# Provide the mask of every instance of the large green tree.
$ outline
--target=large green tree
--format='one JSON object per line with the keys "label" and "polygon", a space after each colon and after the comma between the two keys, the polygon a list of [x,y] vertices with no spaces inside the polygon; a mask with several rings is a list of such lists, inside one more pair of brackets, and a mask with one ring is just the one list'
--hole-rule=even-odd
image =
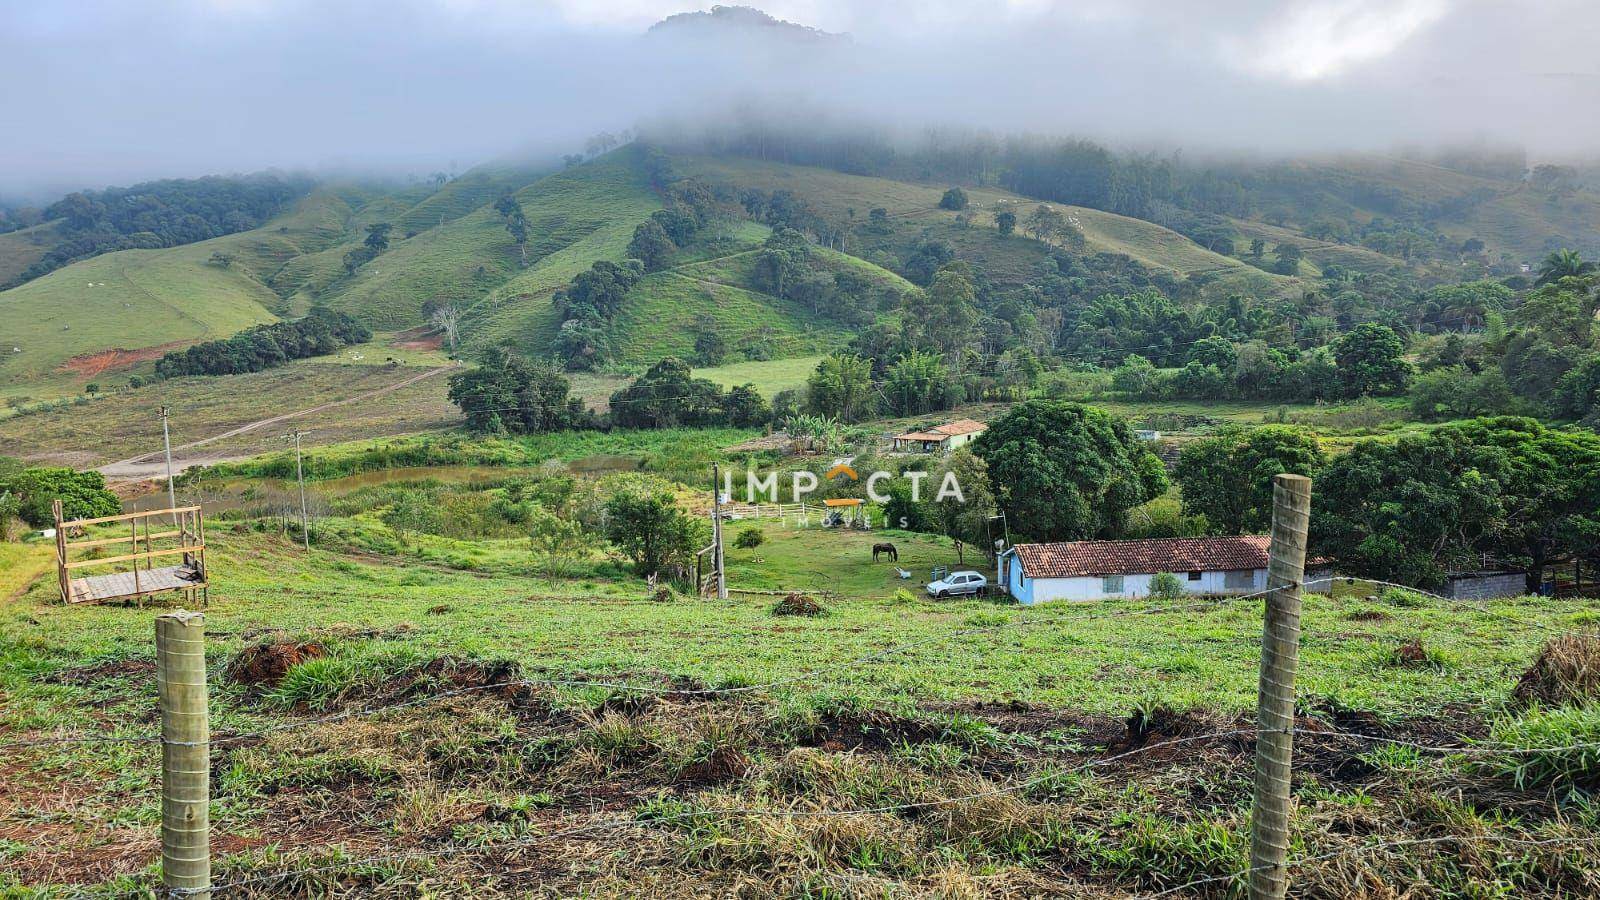
{"label": "large green tree", "polygon": [[639,575],[666,575],[676,577],[686,573],[695,551],[705,540],[706,523],[692,517],[677,507],[670,487],[651,482],[620,488],[606,504],[606,531],[608,539],[631,558]]}
{"label": "large green tree", "polygon": [[997,506],[1006,513],[1012,533],[1039,540],[1054,541],[1117,536],[1129,510],[1163,493],[1168,482],[1161,462],[1123,421],[1097,408],[1057,401],[1033,400],[1015,406],[997,421],[975,442],[975,453],[985,461]]}
{"label": "large green tree", "polygon": [[1231,535],[1262,531],[1270,526],[1272,511],[1272,477],[1280,472],[1313,476],[1326,464],[1326,457],[1315,438],[1297,428],[1286,426],[1267,426],[1253,429],[1237,427],[1224,429],[1210,437],[1186,444],[1174,473],[1181,490],[1184,513],[1191,516],[1204,516],[1212,532]]}
{"label": "large green tree", "polygon": [[1411,365],[1404,359],[1405,343],[1390,327],[1374,323],[1362,323],[1332,344],[1341,379],[1348,396],[1390,395],[1403,391],[1411,373]]}

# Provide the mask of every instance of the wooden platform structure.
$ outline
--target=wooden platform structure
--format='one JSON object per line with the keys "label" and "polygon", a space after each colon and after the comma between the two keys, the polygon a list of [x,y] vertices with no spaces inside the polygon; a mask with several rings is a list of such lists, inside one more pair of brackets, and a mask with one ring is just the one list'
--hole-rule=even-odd
{"label": "wooden platform structure", "polygon": [[[199,506],[178,507],[87,519],[63,520],[62,503],[56,500],[54,507],[59,589],[64,604],[95,603],[116,600],[139,600],[151,595],[169,592],[183,592],[190,605],[206,605],[208,594],[203,515]],[[74,552],[102,547],[126,547],[130,552],[109,556],[73,558]],[[68,535],[87,536],[93,526],[101,533],[118,523],[127,523],[128,534],[70,540]],[[98,567],[115,567],[122,571],[73,577],[73,572]],[[156,565],[155,560],[166,561],[176,556],[176,564]]]}

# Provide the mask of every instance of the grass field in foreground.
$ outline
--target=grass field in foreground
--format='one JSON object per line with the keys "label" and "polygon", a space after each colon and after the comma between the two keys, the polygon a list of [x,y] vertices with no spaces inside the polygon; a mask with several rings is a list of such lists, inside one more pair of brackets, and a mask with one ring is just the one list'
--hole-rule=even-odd
{"label": "grass field in foreground", "polygon": [[[211,529],[213,582],[210,623],[219,660],[246,635],[272,630],[404,630],[388,644],[425,657],[444,653],[517,660],[528,666],[614,676],[682,676],[713,684],[758,683],[820,670],[796,690],[845,692],[877,699],[1012,699],[1114,714],[1142,701],[1243,711],[1254,702],[1260,627],[1259,600],[1155,614],[1141,601],[1023,608],[984,600],[930,601],[920,596],[920,583],[933,563],[955,563],[954,554],[930,537],[891,534],[915,579],[899,583],[887,562],[872,564],[869,545],[884,534],[787,529],[767,521],[768,542],[755,550],[730,550],[730,578],[733,588],[825,588],[842,592],[824,619],[774,618],[771,596],[735,594],[729,601],[648,602],[640,581],[577,581],[431,569],[362,560],[354,565],[318,550],[308,559],[279,539]],[[1332,697],[1347,706],[1396,714],[1455,703],[1501,701],[1544,638],[1596,618],[1596,601],[1504,600],[1480,606],[1426,602],[1416,606],[1314,598],[1308,600],[1300,684],[1305,695]],[[9,643],[60,663],[150,654],[150,612],[125,607],[61,607],[43,582],[0,614]],[[1441,669],[1406,669],[1386,663],[1391,649],[1415,637],[1437,653]],[[927,643],[868,665],[849,665],[853,658],[915,640]],[[893,599],[900,585],[914,592],[912,601]],[[1352,618],[1376,610],[1387,618]]]}
{"label": "grass field in foreground", "polygon": [[[773,616],[771,595],[655,603],[637,579],[550,580],[349,557],[218,524],[209,531],[214,585],[207,621],[213,735],[296,724],[304,727],[213,747],[212,822],[217,882],[262,878],[238,896],[390,896],[425,883],[431,897],[732,895],[758,884],[781,896],[834,896],[818,885],[870,886],[874,897],[1138,896],[1212,877],[1228,897],[1247,858],[1250,738],[1239,736],[1254,698],[1261,609],[1254,599],[1154,614],[1145,601],[1017,608],[989,601],[894,598],[887,564],[871,565],[866,542],[891,538],[916,570],[950,555],[929,536],[785,530],[766,522],[767,544],[730,554],[733,584],[830,584],[826,617]],[[1578,847],[1512,854],[1493,840],[1592,839],[1592,807],[1557,803],[1541,785],[1513,791],[1505,758],[1484,771],[1394,748],[1339,744],[1311,727],[1298,740],[1294,840],[1296,896],[1344,898],[1353,879],[1428,895],[1482,896],[1494,884],[1518,896],[1582,896],[1598,865]],[[1300,674],[1302,707],[1354,718],[1363,727],[1446,744],[1483,731],[1544,637],[1600,620],[1597,601],[1508,600],[1479,605],[1309,597]],[[0,801],[0,895],[54,897],[77,885],[106,900],[148,891],[159,854],[159,744],[139,738],[125,743],[28,747],[8,755]],[[150,608],[60,606],[47,575],[21,597],[0,603],[0,742],[73,731],[148,736],[155,706]],[[656,699],[602,687],[500,687],[427,701],[450,687],[493,685],[496,670],[532,678],[595,677],[661,686],[669,675],[717,686],[785,681],[785,686],[720,697]],[[330,653],[265,686],[243,686],[224,675],[236,651],[267,638],[319,641]],[[313,714],[409,701],[407,709],[316,724]],[[1427,666],[1397,665],[1391,650],[1414,638],[1430,649]],[[1457,839],[1374,850],[1370,844],[1442,835]],[[513,659],[519,668],[495,669],[477,661]],[[907,812],[853,813],[905,803]]]}

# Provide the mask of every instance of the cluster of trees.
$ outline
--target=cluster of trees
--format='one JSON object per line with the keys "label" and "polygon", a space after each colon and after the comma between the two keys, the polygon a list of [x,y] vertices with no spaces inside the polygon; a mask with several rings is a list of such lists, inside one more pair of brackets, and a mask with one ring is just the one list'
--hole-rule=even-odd
{"label": "cluster of trees", "polygon": [[524,434],[593,428],[761,427],[773,420],[773,409],[750,383],[726,389],[706,379],[694,378],[688,364],[673,357],[664,358],[610,398],[610,412],[603,417],[586,408],[578,397],[570,397],[570,381],[555,368],[521,359],[504,346],[490,350],[474,367],[450,376],[448,396],[463,412],[468,428],[478,432]]}
{"label": "cluster of trees", "polygon": [[601,421],[578,398],[569,396],[570,382],[552,367],[526,362],[504,348],[492,348],[476,367],[450,375],[447,395],[464,413],[467,427],[475,431],[493,433],[531,434],[600,427]]}
{"label": "cluster of trees", "polygon": [[222,340],[204,342],[180,351],[167,352],[156,362],[156,374],[160,377],[236,374],[259,371],[277,366],[291,360],[329,354],[346,345],[366,342],[372,338],[368,327],[346,314],[323,308],[315,308],[303,319],[253,327]]}
{"label": "cluster of trees", "polygon": [[7,520],[0,530],[8,528],[10,518],[15,515],[34,527],[44,528],[53,525],[53,502],[58,499],[63,502],[63,515],[68,519],[93,518],[115,515],[121,512],[121,502],[107,487],[102,473],[92,470],[79,472],[66,467],[27,467],[19,461],[8,457],[0,457],[0,513],[0,519]]}
{"label": "cluster of trees", "polygon": [[312,189],[314,181],[306,176],[259,173],[254,175],[163,180],[96,191],[73,192],[43,210],[44,220],[60,219],[66,238],[24,271],[14,283],[30,280],[77,260],[116,250],[171,247],[256,228]]}
{"label": "cluster of trees", "polygon": [[647,220],[636,227],[627,251],[628,257],[640,260],[648,273],[664,268],[678,249],[689,244],[703,230],[726,218],[728,205],[718,198],[708,185],[696,179],[681,179],[662,188],[667,207],[653,212]]}
{"label": "cluster of trees", "polygon": [[1271,523],[1271,475],[1283,471],[1315,478],[1311,549],[1336,560],[1341,571],[1436,588],[1451,570],[1481,568],[1483,561],[1529,568],[1529,592],[1537,589],[1541,567],[1565,559],[1600,559],[1600,437],[1588,432],[1556,430],[1528,418],[1490,417],[1449,424],[1423,434],[1408,434],[1395,441],[1364,441],[1331,461],[1309,434],[1284,426],[1227,430],[1185,446],[1174,474],[1181,490],[1186,532],[1233,534],[1264,531]]}
{"label": "cluster of trees", "polygon": [[764,425],[772,419],[772,409],[751,383],[725,390],[708,379],[693,378],[688,364],[676,358],[668,357],[658,362],[628,386],[614,393],[610,399],[612,424],[628,428],[716,427],[752,427]]}
{"label": "cluster of trees", "polygon": [[1158,369],[1146,356],[1130,355],[1112,372],[1112,389],[1142,399],[1239,399],[1293,401],[1337,400],[1365,396],[1390,396],[1404,393],[1412,374],[1412,365],[1405,359],[1406,343],[1394,330],[1384,325],[1365,323],[1336,338],[1331,344],[1306,350],[1273,347],[1260,340],[1237,343],[1216,335],[1190,343],[1180,368]]}
{"label": "cluster of trees", "polygon": [[579,274],[570,284],[555,293],[553,301],[563,320],[553,350],[568,370],[579,371],[592,370],[608,358],[611,348],[608,322],[620,308],[628,293],[643,276],[643,265],[638,260],[629,259],[620,264],[605,260],[596,261],[589,270]]}

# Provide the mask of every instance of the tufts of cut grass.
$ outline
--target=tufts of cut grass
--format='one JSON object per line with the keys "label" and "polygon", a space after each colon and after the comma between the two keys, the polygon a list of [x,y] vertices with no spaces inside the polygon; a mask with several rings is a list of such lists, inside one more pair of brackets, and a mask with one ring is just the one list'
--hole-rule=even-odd
{"label": "tufts of cut grass", "polygon": [[1592,633],[1570,633],[1550,639],[1542,648],[1534,663],[1522,676],[1514,692],[1514,700],[1524,704],[1537,703],[1549,706],[1590,702],[1600,697],[1600,635]]}
{"label": "tufts of cut grass", "polygon": [[1506,746],[1506,752],[1482,757],[1471,764],[1476,770],[1507,780],[1520,789],[1591,790],[1600,786],[1600,705],[1532,708],[1522,715],[1503,718],[1491,724],[1489,740],[1495,744]]}

